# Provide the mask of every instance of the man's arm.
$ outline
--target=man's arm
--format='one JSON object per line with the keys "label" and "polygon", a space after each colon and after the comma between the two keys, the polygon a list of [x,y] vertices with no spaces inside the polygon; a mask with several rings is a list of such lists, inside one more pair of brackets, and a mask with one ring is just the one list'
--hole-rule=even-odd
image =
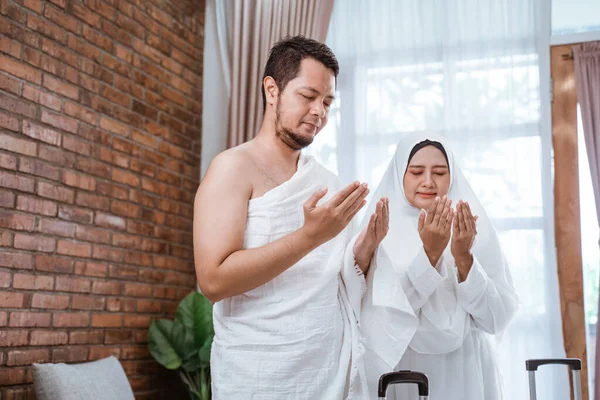
{"label": "man's arm", "polygon": [[305,225],[300,229],[276,241],[257,248],[242,249],[247,217],[247,210],[252,188],[244,172],[248,168],[237,154],[223,153],[213,161],[196,195],[194,209],[194,252],[196,273],[200,288],[205,296],[213,302],[244,293],[268,282],[289,268],[315,248],[336,236],[348,223],[364,204],[365,189],[360,185],[352,185],[343,190],[325,205],[317,207],[317,202],[326,194],[326,190],[315,193],[305,204]]}

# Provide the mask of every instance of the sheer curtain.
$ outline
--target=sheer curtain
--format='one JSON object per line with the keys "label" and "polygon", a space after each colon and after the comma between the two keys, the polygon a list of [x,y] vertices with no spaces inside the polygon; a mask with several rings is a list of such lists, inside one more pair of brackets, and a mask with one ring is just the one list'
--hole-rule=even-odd
{"label": "sheer curtain", "polygon": [[[335,2],[327,40],[340,61],[337,99],[331,111],[330,122],[308,150],[346,182],[357,179],[368,182],[373,189],[377,186],[401,136],[412,131],[434,132],[448,137],[453,143],[456,157],[480,199],[495,222],[520,296],[521,310],[501,343],[499,357],[505,382],[506,399],[528,399],[528,384],[524,361],[528,358],[564,357],[552,229],[553,212],[552,208],[551,139],[542,129],[545,103],[540,88],[541,54],[547,54],[550,22],[544,27],[543,9],[548,6],[540,0],[437,0],[383,0],[377,1],[345,0]],[[538,371],[538,398],[561,399],[568,397],[568,377],[563,370],[550,368]]]}

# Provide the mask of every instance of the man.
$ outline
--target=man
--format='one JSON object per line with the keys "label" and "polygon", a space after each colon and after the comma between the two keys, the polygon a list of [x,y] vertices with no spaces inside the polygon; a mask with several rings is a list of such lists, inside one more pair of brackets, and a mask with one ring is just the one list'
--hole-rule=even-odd
{"label": "man", "polygon": [[324,44],[302,37],[292,37],[279,42],[272,48],[263,79],[264,120],[259,132],[253,140],[219,154],[212,162],[197,192],[194,211],[194,249],[197,278],[202,293],[214,304],[215,335],[211,358],[213,399],[324,399],[367,398],[360,376],[361,347],[357,331],[361,299],[365,286],[364,274],[368,269],[375,251],[387,232],[388,222],[387,199],[380,200],[366,229],[352,240],[349,222],[364,205],[368,190],[367,185],[355,182],[340,190],[339,179],[312,158],[301,154],[327,122],[327,114],[334,97],[338,66],[335,56]]}

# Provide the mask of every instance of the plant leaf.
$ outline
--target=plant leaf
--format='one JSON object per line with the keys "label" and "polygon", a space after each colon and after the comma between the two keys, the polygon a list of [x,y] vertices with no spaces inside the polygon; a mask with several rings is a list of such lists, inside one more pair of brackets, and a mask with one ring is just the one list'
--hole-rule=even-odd
{"label": "plant leaf", "polygon": [[202,347],[198,350],[198,354],[199,358],[202,363],[208,363],[210,362],[210,358],[211,350],[214,334],[213,334],[208,337],[208,338],[204,343]]}
{"label": "plant leaf", "polygon": [[182,323],[177,319],[173,321],[172,332],[172,343],[175,350],[181,359],[184,360],[188,359],[192,356],[196,349],[192,332],[185,327],[183,323]]}
{"label": "plant leaf", "polygon": [[166,368],[172,370],[180,367],[182,361],[172,344],[171,332],[172,334],[173,321],[162,319],[160,320],[156,320],[151,323],[148,334],[150,352],[155,360]]}
{"label": "plant leaf", "polygon": [[181,302],[178,307],[175,318],[182,322],[186,328],[193,332],[195,342],[197,347],[201,347],[206,341],[209,336],[214,335],[212,316],[212,304],[201,294],[194,291],[187,295]]}

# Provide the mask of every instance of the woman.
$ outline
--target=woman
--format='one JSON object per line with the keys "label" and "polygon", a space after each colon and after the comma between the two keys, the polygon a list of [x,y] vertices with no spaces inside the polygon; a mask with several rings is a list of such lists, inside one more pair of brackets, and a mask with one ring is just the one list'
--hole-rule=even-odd
{"label": "woman", "polygon": [[[389,197],[389,231],[380,248],[387,256],[378,255],[377,267],[367,273],[368,292],[363,301],[362,323],[366,347],[365,363],[367,371],[373,371],[369,380],[369,390],[374,393],[377,376],[386,369],[411,370],[427,373],[430,381],[430,400],[494,400],[502,398],[500,380],[494,349],[494,337],[499,338],[516,312],[518,303],[509,270],[496,233],[491,222],[453,158],[443,139],[421,134],[409,134],[399,142],[394,157],[374,195],[375,199]],[[389,398],[405,399],[416,398],[416,387],[401,385],[390,389]],[[411,329],[406,309],[416,316],[415,328]],[[394,319],[404,326],[393,330]],[[375,205],[371,205],[366,215],[372,215]]]}

